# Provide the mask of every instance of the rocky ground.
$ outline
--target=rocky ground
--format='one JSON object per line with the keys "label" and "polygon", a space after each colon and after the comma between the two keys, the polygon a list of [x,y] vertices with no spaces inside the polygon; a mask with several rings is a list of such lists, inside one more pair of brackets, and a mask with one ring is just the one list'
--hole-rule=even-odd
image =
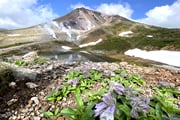
{"label": "rocky ground", "polygon": [[[38,65],[26,66],[26,68],[36,71],[38,73],[35,80],[27,79],[14,79],[9,85],[9,89],[5,93],[0,95],[0,120],[37,120],[47,120],[43,116],[43,112],[53,110],[57,107],[61,108],[74,105],[74,102],[70,95],[69,97],[60,101],[54,103],[48,102],[45,98],[46,95],[50,93],[61,85],[63,80],[63,76],[66,75],[69,70],[74,69],[78,69],[85,65],[93,67],[98,67],[103,70],[108,69],[108,70],[125,69],[128,73],[133,74],[140,74],[147,84],[144,87],[144,94],[149,95],[152,93],[151,89],[153,85],[164,84],[174,87],[178,88],[180,90],[180,71],[171,71],[166,69],[154,67],[146,67],[131,65],[125,62],[115,63],[111,63],[103,62],[99,63],[89,62],[78,62],[68,63],[60,61],[50,61],[42,65]],[[59,117],[58,120],[63,120],[63,117]]]}

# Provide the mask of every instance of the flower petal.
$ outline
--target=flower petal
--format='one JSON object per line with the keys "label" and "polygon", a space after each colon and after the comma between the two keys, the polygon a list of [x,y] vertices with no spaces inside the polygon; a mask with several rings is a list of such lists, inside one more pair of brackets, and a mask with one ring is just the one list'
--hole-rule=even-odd
{"label": "flower petal", "polygon": [[115,106],[109,106],[100,116],[100,120],[114,120],[114,118]]}

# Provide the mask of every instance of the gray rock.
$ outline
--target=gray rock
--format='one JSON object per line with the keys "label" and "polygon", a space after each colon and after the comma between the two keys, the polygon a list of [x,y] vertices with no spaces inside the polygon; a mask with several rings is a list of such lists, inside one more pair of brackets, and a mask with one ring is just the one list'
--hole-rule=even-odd
{"label": "gray rock", "polygon": [[0,62],[0,66],[5,67],[6,67],[12,70],[12,73],[15,78],[22,80],[26,79],[35,80],[37,77],[37,72],[34,71],[27,68],[23,68],[13,64],[5,62]]}
{"label": "gray rock", "polygon": [[31,82],[27,82],[26,85],[27,87],[33,89],[33,88],[37,88],[39,86],[36,84]]}
{"label": "gray rock", "polygon": [[9,85],[9,87],[14,88],[17,86],[15,82],[10,82]]}
{"label": "gray rock", "polygon": [[31,100],[34,101],[34,102],[37,106],[39,104],[39,100],[38,97],[32,97]]}
{"label": "gray rock", "polygon": [[12,99],[8,101],[7,104],[9,106],[13,104],[19,100],[17,99]]}
{"label": "gray rock", "polygon": [[37,51],[33,51],[31,52],[30,52],[22,56],[23,61],[27,62],[31,62],[35,60],[35,58],[36,60],[38,56]]}
{"label": "gray rock", "polygon": [[38,117],[34,117],[33,120],[40,120],[42,118]]}

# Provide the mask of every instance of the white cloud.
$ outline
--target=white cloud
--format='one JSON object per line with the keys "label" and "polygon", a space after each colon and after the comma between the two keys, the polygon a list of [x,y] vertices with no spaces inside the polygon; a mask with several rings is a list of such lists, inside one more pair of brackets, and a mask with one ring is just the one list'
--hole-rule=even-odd
{"label": "white cloud", "polygon": [[141,19],[140,19],[136,21],[142,22],[148,24],[150,24],[164,27],[168,27],[173,28],[173,27],[178,28],[180,27],[180,17],[179,13],[180,9],[180,0],[175,1],[172,5],[159,6],[152,9],[147,12],[146,15],[148,17]]}
{"label": "white cloud", "polygon": [[30,26],[45,22],[53,19],[57,17],[57,14],[55,14],[50,6],[46,5],[38,5],[38,0],[4,0],[0,0],[0,28],[12,29],[17,28],[21,28]]}
{"label": "white cloud", "polygon": [[131,16],[133,12],[133,11],[128,4],[115,4],[113,3],[109,4],[103,3],[105,4],[100,4],[102,5],[98,6],[96,10],[103,13],[110,15],[119,15],[127,18],[131,18]]}
{"label": "white cloud", "polygon": [[133,12],[133,10],[131,9],[129,4],[117,4],[111,3],[109,4],[105,3],[101,4],[98,6],[94,8],[92,8],[83,4],[79,3],[78,4],[72,5],[71,6],[72,9],[74,9],[82,7],[89,9],[95,10],[100,12],[103,13],[107,14],[108,15],[119,15],[127,18],[131,18],[131,16]]}

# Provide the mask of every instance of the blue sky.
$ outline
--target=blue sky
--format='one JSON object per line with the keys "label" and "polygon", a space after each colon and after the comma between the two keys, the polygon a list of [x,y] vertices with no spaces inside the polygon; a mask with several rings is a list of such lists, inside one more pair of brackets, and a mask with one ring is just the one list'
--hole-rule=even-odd
{"label": "blue sky", "polygon": [[40,0],[39,4],[47,4],[51,5],[51,6],[55,12],[61,16],[66,14],[72,10],[71,7],[73,5],[79,4],[77,3],[83,4],[92,8],[95,8],[100,5],[104,3],[111,4],[111,3],[118,4],[129,4],[132,9],[133,11],[134,9],[133,15],[132,13],[132,18],[135,19],[139,19],[145,17],[145,13],[149,10],[155,8],[153,7],[160,6],[169,5],[173,4],[175,0],[68,0],[64,2],[63,2],[59,0]]}
{"label": "blue sky", "polygon": [[27,27],[38,24],[43,23],[64,15],[70,12],[74,9],[80,7],[85,7],[89,9],[95,10],[110,15],[117,14],[138,22],[159,26],[173,28],[180,28],[180,13],[179,15],[180,7],[180,0],[65,0],[67,1],[59,0],[0,0],[0,28],[14,29],[19,28]]}

